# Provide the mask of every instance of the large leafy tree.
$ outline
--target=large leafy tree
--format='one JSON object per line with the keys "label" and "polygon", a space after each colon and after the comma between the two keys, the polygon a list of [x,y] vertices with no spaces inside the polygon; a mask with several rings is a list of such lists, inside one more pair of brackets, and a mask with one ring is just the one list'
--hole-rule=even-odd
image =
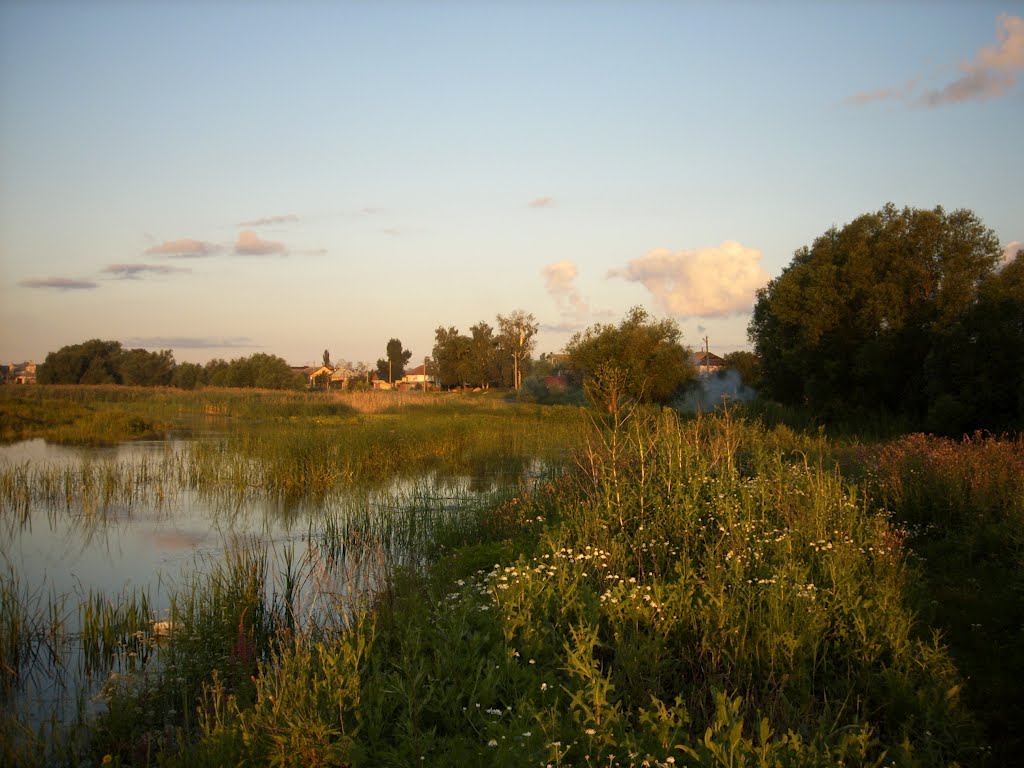
{"label": "large leafy tree", "polygon": [[689,350],[683,346],[681,331],[672,319],[655,320],[641,307],[633,307],[618,325],[599,323],[573,336],[564,349],[569,359],[568,366],[575,380],[583,386],[591,399],[612,413],[626,401],[669,403],[696,373]]}
{"label": "large leafy tree", "polygon": [[783,402],[808,406],[826,420],[871,412],[898,413],[915,421],[922,418],[928,407],[925,362],[935,341],[958,326],[977,301],[979,288],[994,272],[1000,256],[999,240],[972,212],[897,208],[890,203],[878,212],[862,215],[840,229],[833,227],[807,247],[800,248],[782,273],[759,292],[747,333],[761,362],[762,392]]}
{"label": "large leafy tree", "polygon": [[393,383],[403,378],[405,374],[405,366],[412,357],[411,351],[403,349],[400,339],[393,338],[388,341],[386,349],[386,357],[377,360],[377,373],[380,378]]}

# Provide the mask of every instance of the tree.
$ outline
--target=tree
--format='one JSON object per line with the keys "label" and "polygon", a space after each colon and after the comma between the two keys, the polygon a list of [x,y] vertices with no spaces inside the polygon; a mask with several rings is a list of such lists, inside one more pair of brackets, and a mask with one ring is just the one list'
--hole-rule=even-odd
{"label": "tree", "polygon": [[513,366],[512,386],[517,390],[522,386],[522,362],[529,357],[536,343],[534,338],[539,328],[534,315],[528,314],[521,310],[516,310],[508,316],[498,315],[497,320],[499,330],[497,338],[497,345],[499,353],[511,358]]}
{"label": "tree", "polygon": [[435,342],[432,352],[434,363],[434,374],[442,387],[452,387],[464,384],[466,380],[466,362],[470,346],[470,339],[459,333],[457,328],[453,326],[446,328],[442,326],[435,329]]}
{"label": "tree", "polygon": [[745,386],[757,389],[760,385],[761,374],[760,369],[760,362],[756,354],[750,351],[740,350],[725,354],[724,359],[727,368],[735,370],[739,375],[742,382]]}
{"label": "tree", "polygon": [[329,350],[327,349],[323,350],[322,365],[325,367],[332,368],[331,363]]}
{"label": "tree", "polygon": [[616,412],[626,400],[668,404],[696,374],[689,350],[683,346],[681,332],[674,320],[668,319],[656,321],[641,307],[632,307],[618,326],[599,323],[572,337],[564,349],[569,359],[568,367],[575,381],[583,387],[592,401],[610,412]]}
{"label": "tree", "polygon": [[468,381],[482,388],[486,389],[494,377],[495,373],[496,342],[492,328],[488,323],[481,321],[470,328],[471,337],[469,341],[465,366],[465,376]]}
{"label": "tree", "polygon": [[82,343],[63,347],[55,352],[48,353],[43,363],[38,366],[37,379],[40,384],[116,384],[121,382],[118,364],[123,352],[121,344],[116,341],[107,341],[93,339]]}
{"label": "tree", "polygon": [[386,380],[390,383],[401,380],[405,374],[405,365],[412,357],[411,351],[404,350],[399,339],[393,338],[388,341],[386,349],[387,357],[377,360],[377,371],[380,378]]}
{"label": "tree", "polygon": [[170,384],[175,368],[175,363],[172,351],[167,349],[156,352],[152,352],[139,348],[123,351],[117,363],[117,366],[121,381],[124,385],[145,386],[165,386]]}
{"label": "tree", "polygon": [[1024,431],[1024,249],[1001,268],[985,278],[979,286],[977,300],[960,322],[942,330],[932,344],[925,362],[928,403],[924,426],[930,431],[956,436],[982,429],[997,431]]}
{"label": "tree", "polygon": [[762,366],[762,392],[783,402],[809,406],[820,418],[831,419],[872,412],[898,414],[919,423],[929,408],[925,362],[935,341],[954,330],[977,301],[979,286],[993,273],[1000,256],[998,240],[971,211],[897,209],[891,203],[878,212],[860,216],[841,229],[831,228],[810,246],[799,249],[781,275],[759,291],[748,332]]}
{"label": "tree", "polygon": [[204,367],[196,363],[181,363],[175,366],[170,382],[171,386],[181,389],[188,390],[193,390],[204,384]]}

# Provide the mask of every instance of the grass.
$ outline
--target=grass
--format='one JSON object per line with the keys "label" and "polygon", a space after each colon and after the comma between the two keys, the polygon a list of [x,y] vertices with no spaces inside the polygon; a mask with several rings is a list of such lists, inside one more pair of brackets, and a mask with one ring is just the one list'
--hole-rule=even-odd
{"label": "grass", "polygon": [[[1021,441],[978,436],[957,443],[912,435],[892,442],[838,446],[818,430],[805,434],[730,413],[684,420],[671,411],[636,409],[605,419],[574,409],[525,408],[487,399],[422,396],[397,408],[305,396],[203,392],[199,408],[224,423],[225,432],[147,467],[109,469],[115,503],[149,504],[154,487],[189,487],[240,502],[257,495],[304,499],[320,507],[300,541],[234,540],[223,558],[200,559],[172,590],[171,633],[149,642],[152,661],[110,679],[103,689],[104,709],[61,754],[73,760],[126,765],[616,765],[887,766],[1012,764],[1021,747],[1012,718],[1022,701],[1013,684],[1022,668],[1019,639],[1024,472]],[[0,477],[4,514],[13,521],[50,502],[66,508],[65,481],[36,480],[27,466]],[[93,599],[100,625],[114,632],[97,647],[123,648],[140,595]],[[536,456],[562,468],[531,484],[498,486],[481,498],[472,478],[511,458],[510,472],[520,481]],[[410,479],[418,472],[471,478],[441,495]],[[5,602],[4,627],[33,626]],[[344,500],[352,485],[372,489],[359,504]],[[386,492],[380,481],[409,475],[408,484]],[[86,496],[84,482],[70,495],[75,506]]]}

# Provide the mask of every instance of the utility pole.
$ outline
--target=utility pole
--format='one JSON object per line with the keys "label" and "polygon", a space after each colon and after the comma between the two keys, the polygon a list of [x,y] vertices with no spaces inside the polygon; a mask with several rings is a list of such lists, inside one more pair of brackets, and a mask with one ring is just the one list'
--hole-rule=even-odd
{"label": "utility pole", "polygon": [[705,373],[709,372],[710,365],[709,356],[709,343],[708,336],[704,336],[705,348],[705,352],[704,361]]}

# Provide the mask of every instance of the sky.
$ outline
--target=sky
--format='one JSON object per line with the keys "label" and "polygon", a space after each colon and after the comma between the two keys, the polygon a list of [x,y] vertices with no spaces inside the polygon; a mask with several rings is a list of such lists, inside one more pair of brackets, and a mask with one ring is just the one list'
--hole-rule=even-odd
{"label": "sky", "polygon": [[0,362],[42,361],[48,352],[95,338],[153,350],[171,348],[178,363],[273,353],[296,365],[319,363],[326,348],[334,360],[376,362],[392,337],[401,340],[415,362],[430,354],[438,326],[461,329],[523,309],[540,323],[535,354],[559,351],[573,334],[597,323],[618,323],[633,305],[678,322],[685,344],[722,354],[750,347],[746,331],[757,290],[782,271],[797,250],[828,230],[886,205],[971,209],[1013,253],[1024,239],[1024,2],[738,1],[364,2],[215,0],[76,2],[0,0]]}

